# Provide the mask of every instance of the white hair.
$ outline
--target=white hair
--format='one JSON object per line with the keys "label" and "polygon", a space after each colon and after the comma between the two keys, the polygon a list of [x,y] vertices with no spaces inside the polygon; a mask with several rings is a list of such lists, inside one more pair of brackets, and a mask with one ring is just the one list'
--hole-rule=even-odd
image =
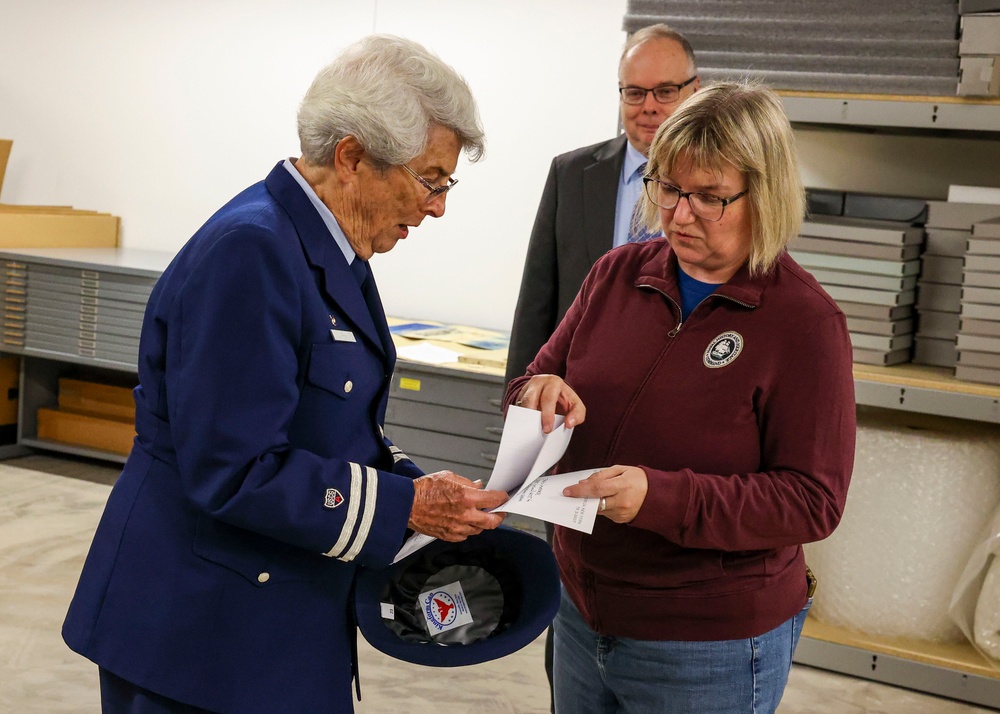
{"label": "white hair", "polygon": [[300,105],[297,122],[302,156],[311,165],[331,165],[336,144],[346,136],[353,134],[380,167],[404,164],[423,153],[431,126],[438,125],[454,131],[471,161],[478,161],[485,152],[485,137],[471,91],[463,78],[452,68],[416,42],[391,35],[371,35],[347,48],[337,59],[318,73]]}

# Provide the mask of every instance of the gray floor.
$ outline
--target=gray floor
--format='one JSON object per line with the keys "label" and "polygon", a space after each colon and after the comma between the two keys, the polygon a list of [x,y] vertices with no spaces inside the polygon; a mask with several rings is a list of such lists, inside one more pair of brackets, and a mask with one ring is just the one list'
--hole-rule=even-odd
{"label": "gray floor", "polygon": [[[117,468],[101,463],[46,456],[32,456],[0,462],[0,709],[1,713],[92,714],[100,711],[95,666],[69,651],[59,637],[60,624]],[[544,672],[541,640],[498,662],[468,668],[428,669],[388,659],[361,642],[362,701],[355,710],[363,714],[406,712],[413,714],[452,712],[539,714],[547,712],[548,693]],[[891,714],[971,714],[988,710],[914,692],[796,665],[779,712],[783,714],[809,713],[850,714],[864,712]]]}

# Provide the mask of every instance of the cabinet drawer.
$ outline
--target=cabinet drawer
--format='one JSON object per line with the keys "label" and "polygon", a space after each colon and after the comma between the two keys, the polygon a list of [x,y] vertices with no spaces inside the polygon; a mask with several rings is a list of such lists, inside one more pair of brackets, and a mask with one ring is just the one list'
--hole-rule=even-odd
{"label": "cabinet drawer", "polygon": [[486,484],[491,474],[491,469],[450,461],[436,457],[426,456],[416,453],[408,453],[409,457],[427,474],[443,470],[449,470],[471,480],[481,479]]}
{"label": "cabinet drawer", "polygon": [[496,414],[499,413],[503,392],[503,378],[482,379],[480,374],[457,377],[409,368],[397,364],[390,388],[390,397],[402,400],[416,401]]}
{"label": "cabinet drawer", "polygon": [[447,434],[418,428],[386,424],[385,431],[387,437],[407,455],[420,454],[432,459],[439,459],[445,463],[462,463],[486,469],[491,472],[497,456],[498,444],[491,441]]}
{"label": "cabinet drawer", "polygon": [[386,423],[402,427],[417,426],[427,430],[499,442],[503,427],[503,419],[499,411],[492,413],[476,411],[401,399],[394,397],[389,399],[386,415]]}

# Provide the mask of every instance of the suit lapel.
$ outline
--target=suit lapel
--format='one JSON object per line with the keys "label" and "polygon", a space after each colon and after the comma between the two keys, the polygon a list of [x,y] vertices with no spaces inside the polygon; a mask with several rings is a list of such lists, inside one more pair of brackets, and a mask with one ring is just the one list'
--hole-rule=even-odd
{"label": "suit lapel", "polygon": [[391,338],[387,342],[383,341],[389,333],[370,267],[366,265],[368,271],[371,295],[369,299],[376,308],[370,309],[349,266],[326,226],[302,189],[279,161],[265,180],[266,188],[287,213],[295,228],[307,260],[312,267],[320,271],[323,277],[320,288],[342,311],[386,361],[390,361],[389,351],[393,352]]}
{"label": "suit lapel", "polygon": [[584,237],[591,265],[613,247],[618,185],[624,159],[626,137],[623,135],[602,145],[594,154],[594,162],[583,170],[583,189],[584,201],[583,212],[585,231]]}

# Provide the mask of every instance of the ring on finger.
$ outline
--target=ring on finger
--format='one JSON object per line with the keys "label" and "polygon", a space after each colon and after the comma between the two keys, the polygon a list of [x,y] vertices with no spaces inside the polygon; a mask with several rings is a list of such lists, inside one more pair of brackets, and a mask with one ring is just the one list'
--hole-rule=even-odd
{"label": "ring on finger", "polygon": [[606,499],[607,498],[603,497],[600,500],[600,505],[599,509],[601,512],[605,511],[607,507],[606,503]]}

